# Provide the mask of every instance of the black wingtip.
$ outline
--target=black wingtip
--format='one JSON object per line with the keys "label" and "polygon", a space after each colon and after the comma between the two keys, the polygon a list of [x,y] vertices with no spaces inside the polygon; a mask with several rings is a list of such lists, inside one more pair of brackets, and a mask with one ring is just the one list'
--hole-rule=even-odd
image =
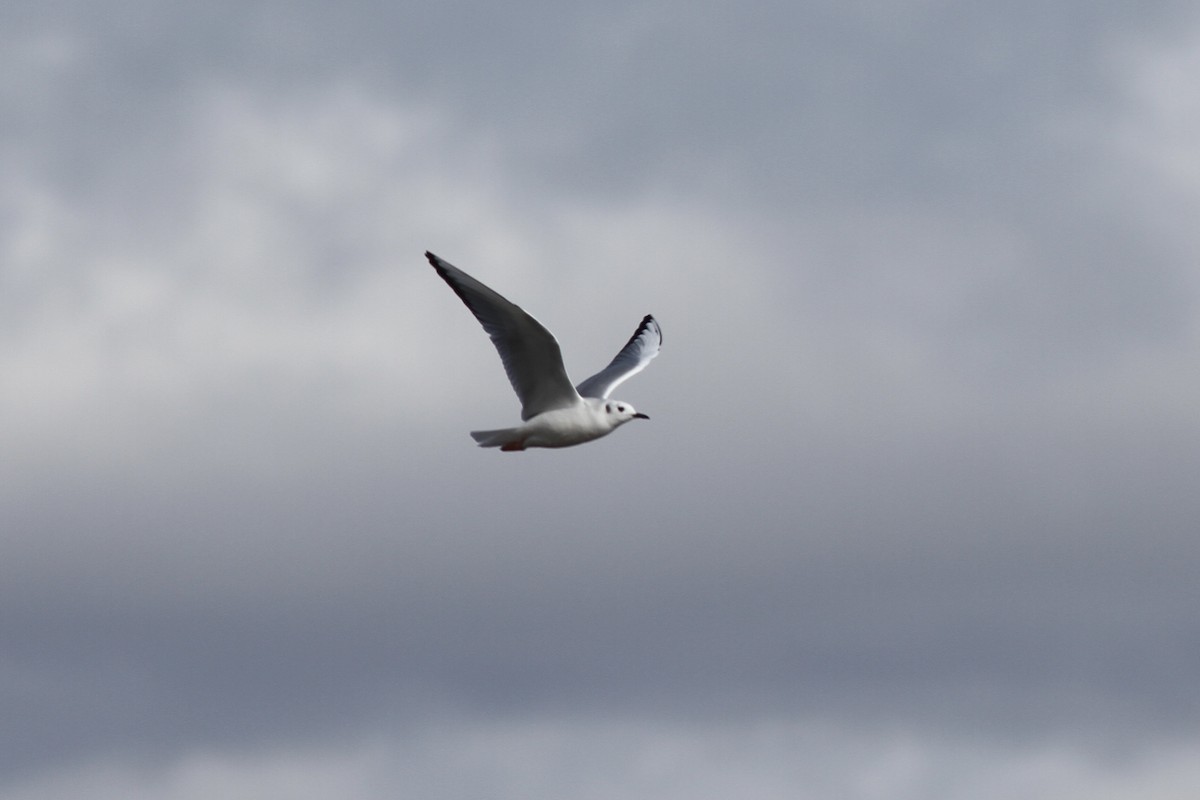
{"label": "black wingtip", "polygon": [[[447,272],[446,267],[450,266],[448,262],[429,251],[425,251],[425,255],[430,264],[437,272],[440,276],[453,286],[454,285]],[[459,291],[455,287],[455,292]]]}
{"label": "black wingtip", "polygon": [[652,323],[654,324],[658,332],[660,346],[663,342],[663,336],[661,326],[652,314],[646,314],[633,337],[635,338]]}
{"label": "black wingtip", "polygon": [[661,347],[663,340],[661,327],[652,315],[646,314],[630,338],[625,345],[626,348],[635,341],[647,330],[651,323],[653,323],[658,334],[658,342]]}

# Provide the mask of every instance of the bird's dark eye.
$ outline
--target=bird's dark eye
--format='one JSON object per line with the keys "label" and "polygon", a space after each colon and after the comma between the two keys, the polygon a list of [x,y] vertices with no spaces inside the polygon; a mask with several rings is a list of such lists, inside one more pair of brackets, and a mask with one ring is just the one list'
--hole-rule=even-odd
{"label": "bird's dark eye", "polygon": [[623,413],[625,410],[624,406],[618,406],[618,411]]}

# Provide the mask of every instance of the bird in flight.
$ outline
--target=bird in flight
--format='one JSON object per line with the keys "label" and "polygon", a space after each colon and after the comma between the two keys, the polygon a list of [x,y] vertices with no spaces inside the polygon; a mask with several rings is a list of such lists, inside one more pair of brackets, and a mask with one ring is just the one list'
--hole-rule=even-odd
{"label": "bird in flight", "polygon": [[627,403],[608,399],[617,386],[642,369],[659,353],[662,341],[661,327],[652,315],[646,315],[623,348],[604,369],[573,387],[567,375],[558,343],[553,335],[528,313],[476,279],[427,250],[426,258],[482,325],[498,351],[508,377],[522,405],[522,425],[509,428],[469,432],[480,447],[499,447],[504,451],[520,451],[532,447],[556,448],[576,445],[603,437],[630,420],[650,418]]}

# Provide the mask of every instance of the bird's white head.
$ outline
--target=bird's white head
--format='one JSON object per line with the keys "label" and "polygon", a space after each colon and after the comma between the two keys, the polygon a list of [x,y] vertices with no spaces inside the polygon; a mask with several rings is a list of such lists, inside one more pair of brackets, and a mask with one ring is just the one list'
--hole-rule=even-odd
{"label": "bird's white head", "polygon": [[614,428],[633,419],[650,419],[647,415],[636,411],[632,405],[621,401],[605,401],[603,409],[606,417]]}

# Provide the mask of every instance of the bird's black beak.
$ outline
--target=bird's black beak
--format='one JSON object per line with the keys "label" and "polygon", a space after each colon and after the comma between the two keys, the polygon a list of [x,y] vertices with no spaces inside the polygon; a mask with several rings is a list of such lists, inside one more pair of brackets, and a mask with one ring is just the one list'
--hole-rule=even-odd
{"label": "bird's black beak", "polygon": [[649,416],[640,412],[638,412],[633,415],[634,418],[639,418],[649,420]]}

